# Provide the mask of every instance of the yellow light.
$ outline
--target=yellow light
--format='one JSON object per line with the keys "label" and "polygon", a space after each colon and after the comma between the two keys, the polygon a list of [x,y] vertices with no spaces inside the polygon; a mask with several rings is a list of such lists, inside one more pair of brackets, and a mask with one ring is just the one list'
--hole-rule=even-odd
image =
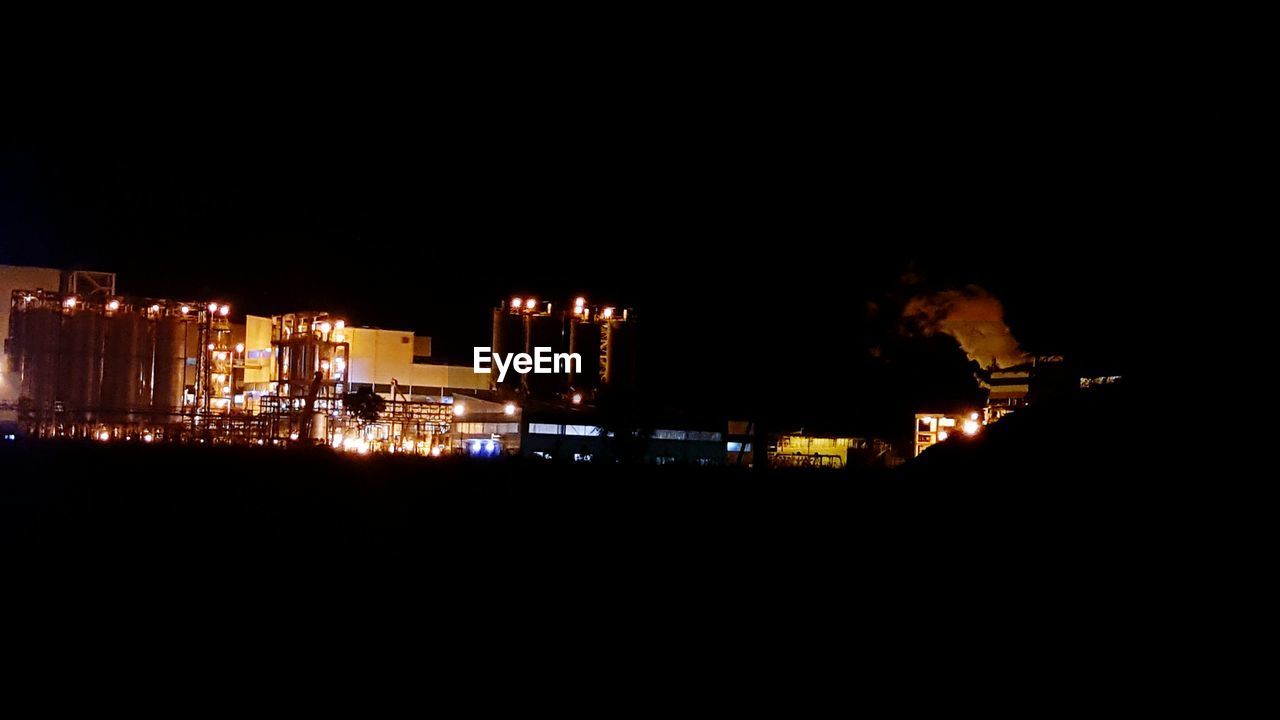
{"label": "yellow light", "polygon": [[341,372],[346,368],[346,363],[345,358],[339,357],[334,360],[334,366],[337,372]]}
{"label": "yellow light", "polygon": [[575,308],[583,308],[585,305],[586,299],[583,297],[578,297],[575,301]]}
{"label": "yellow light", "polygon": [[971,436],[977,433],[980,427],[978,421],[970,419],[972,420],[966,420],[963,426],[963,432],[967,435]]}
{"label": "yellow light", "polygon": [[603,317],[607,319],[612,317],[614,313],[614,308],[610,307],[605,307],[602,312]]}
{"label": "yellow light", "polygon": [[509,416],[513,416],[517,409],[515,403],[507,403],[504,407],[504,411],[505,415]]}
{"label": "yellow light", "polygon": [[330,365],[329,361],[325,360],[320,362],[320,366],[322,370],[326,371],[329,369]]}
{"label": "yellow light", "polygon": [[465,405],[463,404],[455,403],[452,407],[452,411],[455,416],[463,416],[465,413]]}
{"label": "yellow light", "polygon": [[208,309],[210,313],[214,313],[218,311],[218,307],[217,303],[209,303]]}
{"label": "yellow light", "polygon": [[229,305],[222,305],[219,310],[219,314],[223,316],[227,316],[229,312]]}
{"label": "yellow light", "polygon": [[949,435],[948,431],[940,431],[938,436],[939,442],[944,441],[948,439]]}
{"label": "yellow light", "polygon": [[335,320],[334,326],[337,330],[341,330],[345,328],[345,321],[341,320]]}
{"label": "yellow light", "polygon": [[332,324],[325,322],[320,325],[320,329],[322,333],[326,334],[330,333],[332,329]]}
{"label": "yellow light", "polygon": [[526,301],[525,308],[531,310],[535,308],[537,304],[537,299],[531,298]]}
{"label": "yellow light", "polygon": [[955,418],[945,417],[941,418],[939,424],[943,427],[953,427],[957,424]]}
{"label": "yellow light", "polygon": [[190,309],[190,307],[186,305],[182,305],[180,309],[182,314],[185,315],[189,313]]}
{"label": "yellow light", "polygon": [[244,344],[242,343],[237,343],[235,346],[235,351],[238,353],[243,353],[245,348]]}
{"label": "yellow light", "polygon": [[575,393],[571,399],[573,404],[580,404],[582,401],[582,395],[579,393]]}
{"label": "yellow light", "polygon": [[522,304],[522,299],[519,297],[513,297],[511,304],[512,309],[519,309]]}
{"label": "yellow light", "polygon": [[115,311],[119,309],[120,305],[120,301],[112,299],[107,305],[107,309],[111,311]]}

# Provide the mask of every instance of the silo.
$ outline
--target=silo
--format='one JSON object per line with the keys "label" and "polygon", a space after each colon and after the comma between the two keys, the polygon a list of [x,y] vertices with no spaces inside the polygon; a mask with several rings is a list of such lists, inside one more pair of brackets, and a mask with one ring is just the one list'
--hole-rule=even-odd
{"label": "silo", "polygon": [[20,396],[34,402],[38,411],[47,412],[51,410],[56,391],[58,355],[62,317],[58,311],[49,308],[37,307],[20,312],[22,341],[22,375]]}
{"label": "silo", "polygon": [[615,389],[633,385],[635,381],[637,344],[636,327],[633,321],[611,319],[605,329],[605,344],[606,352],[604,381],[605,385]]}
{"label": "silo", "polygon": [[[495,355],[524,352],[525,346],[523,316],[507,312],[503,307],[493,310],[492,330],[492,353]],[[498,373],[495,364],[491,364],[491,377],[496,386],[507,389],[511,389],[519,385],[520,381],[518,374],[509,371],[501,384],[497,382]]]}
{"label": "silo", "polygon": [[154,371],[156,348],[155,344],[157,323],[138,314],[137,335],[134,345],[134,365],[137,369],[138,381],[138,389],[136,394],[129,398],[129,412],[149,413],[152,406],[152,393],[154,381]]}
{"label": "silo", "polygon": [[97,408],[100,398],[101,369],[104,333],[104,317],[98,312],[80,311],[65,319],[62,325],[58,388],[58,394],[66,410],[83,416]]}
{"label": "silo", "polygon": [[600,353],[601,325],[587,321],[573,321],[570,326],[569,341],[569,352],[578,354],[581,358],[581,372],[570,373],[569,384],[576,390],[589,392],[598,387],[600,378]]}
{"label": "silo", "polygon": [[[560,315],[530,315],[525,317],[525,346],[522,350],[534,358],[536,347],[550,348],[552,354],[563,351],[562,323]],[[531,372],[522,376],[524,385],[529,392],[538,395],[548,395],[563,391],[568,380],[563,373],[536,374]]]}
{"label": "silo", "polygon": [[156,419],[162,422],[168,420],[163,414],[173,414],[181,412],[183,389],[183,372],[186,360],[185,353],[186,330],[184,321],[176,317],[163,317],[157,323],[155,334],[154,375],[151,408],[157,414]]}
{"label": "silo", "polygon": [[121,313],[106,319],[106,333],[104,347],[102,385],[102,407],[106,412],[118,414],[128,413],[137,403],[140,390],[140,375],[138,345],[141,335],[142,318],[134,313]]}

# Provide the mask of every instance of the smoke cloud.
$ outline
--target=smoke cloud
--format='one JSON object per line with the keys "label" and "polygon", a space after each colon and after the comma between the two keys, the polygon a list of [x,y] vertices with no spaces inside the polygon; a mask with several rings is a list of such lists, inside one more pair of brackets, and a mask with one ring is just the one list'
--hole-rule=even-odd
{"label": "smoke cloud", "polygon": [[1031,356],[1021,350],[1004,319],[1003,307],[999,300],[979,286],[970,285],[960,290],[950,290],[912,298],[903,309],[903,321],[928,337],[940,331],[956,339],[968,357],[987,370],[995,367],[1006,368],[1029,361]]}

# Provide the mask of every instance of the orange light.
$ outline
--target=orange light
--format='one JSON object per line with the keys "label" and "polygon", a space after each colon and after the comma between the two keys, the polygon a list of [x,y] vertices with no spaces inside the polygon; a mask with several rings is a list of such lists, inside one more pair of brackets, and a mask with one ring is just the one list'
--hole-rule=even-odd
{"label": "orange light", "polygon": [[332,325],[328,322],[324,322],[320,325],[320,329],[322,333],[326,334],[330,333],[332,329]]}

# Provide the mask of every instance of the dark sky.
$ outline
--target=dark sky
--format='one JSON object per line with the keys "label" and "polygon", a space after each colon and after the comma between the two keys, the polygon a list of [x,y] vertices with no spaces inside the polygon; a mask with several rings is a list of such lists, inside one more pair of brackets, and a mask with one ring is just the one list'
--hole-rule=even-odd
{"label": "dark sky", "polygon": [[[0,262],[115,270],[125,294],[230,299],[240,313],[328,307],[357,323],[411,329],[434,336],[439,351],[460,357],[488,339],[487,307],[514,292],[553,298],[579,294],[634,306],[646,326],[647,376],[656,385],[735,404],[749,396],[806,396],[787,405],[798,420],[865,397],[842,356],[881,342],[861,319],[868,301],[887,302],[921,291],[978,283],[1003,300],[1015,334],[1028,349],[1067,352],[1092,367],[1132,370],[1138,355],[1134,330],[1142,321],[1140,237],[1152,204],[1143,183],[1160,170],[1144,133],[1146,115],[1114,83],[1091,86],[1053,73],[980,79],[934,75],[927,84],[874,86],[864,79],[833,87],[828,77],[758,86],[695,83],[629,88],[627,92],[469,90],[375,101],[366,96],[322,96],[308,105],[188,104],[97,122],[67,120],[9,136],[0,153]],[[930,362],[955,375],[956,354],[926,344],[912,371],[925,377]]]}

